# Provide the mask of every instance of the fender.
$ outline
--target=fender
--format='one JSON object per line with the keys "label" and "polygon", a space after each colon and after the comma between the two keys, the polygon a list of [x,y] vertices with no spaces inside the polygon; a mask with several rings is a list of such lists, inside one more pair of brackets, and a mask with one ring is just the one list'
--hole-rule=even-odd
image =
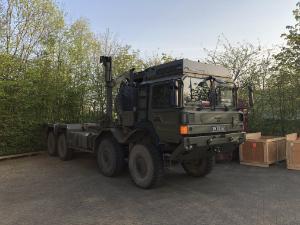
{"label": "fender", "polygon": [[157,135],[156,130],[155,130],[153,125],[152,122],[148,121],[144,122],[140,122],[135,125],[138,128],[145,130],[145,131],[147,134],[147,136],[154,145],[158,146],[160,142],[159,136]]}
{"label": "fender", "polygon": [[47,133],[50,133],[48,132],[53,131],[54,135],[57,136],[58,136],[59,133],[63,131],[62,130],[68,129],[67,128],[66,124],[47,124]]}
{"label": "fender", "polygon": [[153,126],[149,126],[148,122],[146,126],[138,126],[134,129],[133,129],[128,132],[124,132],[122,128],[108,128],[102,129],[95,139],[94,150],[95,151],[101,140],[104,136],[110,135],[114,137],[120,144],[125,144],[134,143],[139,141],[147,137],[153,144],[158,145],[159,141],[154,129]]}
{"label": "fender", "polygon": [[121,129],[123,128],[104,128],[106,129],[102,129],[95,139],[94,150],[95,151],[97,147],[100,143],[101,139],[106,136],[112,136],[121,144],[127,144],[131,142],[134,142],[137,138],[137,140],[145,136],[146,134],[145,130],[143,129],[134,129],[128,132],[125,132]]}

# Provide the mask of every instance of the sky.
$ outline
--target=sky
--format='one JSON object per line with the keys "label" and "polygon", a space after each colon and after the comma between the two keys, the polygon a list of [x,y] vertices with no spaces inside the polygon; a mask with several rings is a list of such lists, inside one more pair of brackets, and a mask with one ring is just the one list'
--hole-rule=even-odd
{"label": "sky", "polygon": [[219,35],[223,35],[232,42],[250,42],[254,44],[260,44],[268,48],[277,45],[282,44],[283,40],[280,36],[285,30],[286,25],[294,25],[294,19],[292,13],[298,0],[147,0],[63,0],[58,0],[58,4],[66,12],[67,22],[70,23],[81,17],[86,18],[89,22],[92,30],[97,34],[103,33],[108,29],[115,34],[117,38],[121,43],[131,45],[132,48],[140,50],[142,55],[146,57],[154,54],[158,52],[162,52],[170,54],[178,58],[202,59],[205,55],[204,49],[214,49],[217,43]]}

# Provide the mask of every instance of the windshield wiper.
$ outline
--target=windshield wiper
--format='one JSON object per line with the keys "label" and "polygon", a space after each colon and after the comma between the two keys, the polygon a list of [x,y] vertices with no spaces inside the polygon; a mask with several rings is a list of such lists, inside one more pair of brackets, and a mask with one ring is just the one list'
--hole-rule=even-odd
{"label": "windshield wiper", "polygon": [[221,80],[216,78],[212,76],[207,76],[209,77],[204,78],[204,80],[199,83],[198,86],[202,86],[204,85],[206,81],[214,81],[220,84],[225,84],[230,83],[235,85],[234,82]]}

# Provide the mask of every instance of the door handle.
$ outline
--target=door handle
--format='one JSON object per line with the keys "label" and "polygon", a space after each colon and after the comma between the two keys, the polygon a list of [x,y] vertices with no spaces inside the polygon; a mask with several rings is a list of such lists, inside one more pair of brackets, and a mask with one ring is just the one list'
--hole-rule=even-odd
{"label": "door handle", "polygon": [[155,122],[162,122],[161,118],[157,116],[158,117],[154,117],[153,120]]}

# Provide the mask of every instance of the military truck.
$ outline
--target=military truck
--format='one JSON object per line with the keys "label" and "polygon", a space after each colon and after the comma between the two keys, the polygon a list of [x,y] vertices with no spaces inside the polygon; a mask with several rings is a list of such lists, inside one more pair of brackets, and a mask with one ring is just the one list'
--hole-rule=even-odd
{"label": "military truck", "polygon": [[[220,66],[205,64],[184,59],[178,60],[149,68],[138,73],[133,70],[112,80],[112,57],[102,56],[100,60],[103,65],[106,85],[106,120],[98,123],[72,124],[49,124],[47,129],[48,153],[52,156],[58,155],[63,160],[71,160],[74,151],[80,151],[94,153],[101,173],[105,176],[111,177],[119,175],[128,164],[130,174],[133,181],[140,188],[151,188],[159,184],[163,177],[166,166],[180,163],[187,174],[194,177],[203,177],[211,172],[214,162],[214,152],[222,151],[240,144],[244,141],[245,137],[243,130],[243,114],[237,110],[237,88],[230,78],[228,70]],[[119,93],[113,98],[113,87],[117,87]],[[113,114],[113,104],[115,109]]]}

